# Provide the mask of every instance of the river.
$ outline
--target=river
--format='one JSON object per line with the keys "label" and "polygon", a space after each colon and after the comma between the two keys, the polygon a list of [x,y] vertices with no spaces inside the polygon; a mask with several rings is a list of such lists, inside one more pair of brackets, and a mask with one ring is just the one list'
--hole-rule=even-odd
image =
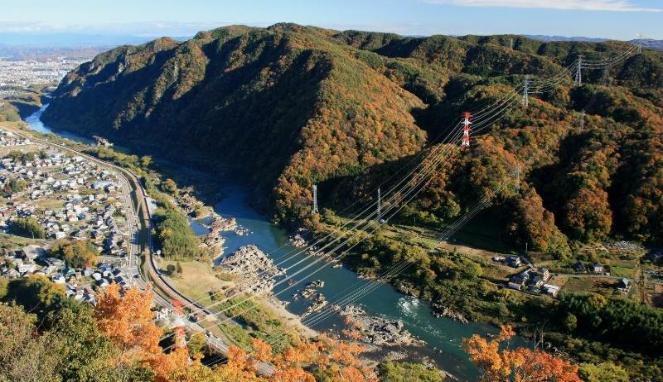
{"label": "river", "polygon": [[[462,340],[474,334],[497,333],[493,326],[475,323],[465,324],[450,319],[434,317],[428,304],[400,293],[388,284],[381,284],[371,293],[353,303],[361,305],[369,314],[402,320],[407,330],[426,343],[423,347],[403,349],[431,359],[440,367],[461,381],[473,381],[477,379],[477,371],[461,348]],[[289,275],[319,259],[305,254],[293,254],[297,250],[289,245],[286,233],[250,207],[246,198],[247,192],[243,187],[228,181],[220,191],[220,200],[215,206],[215,210],[222,216],[236,218],[238,223],[250,231],[249,235],[239,235],[229,232],[223,234],[226,240],[224,254],[231,253],[246,244],[255,244],[270,255],[275,262],[287,267],[302,261],[288,270]],[[333,268],[328,262],[323,269],[320,263],[292,278],[296,281],[303,280],[299,286],[283,291],[289,286],[285,283],[276,287],[275,292],[281,300],[289,302],[288,308],[292,313],[301,314],[306,307],[304,300],[293,300],[293,293],[308,281],[323,280],[325,285],[320,290],[332,304],[347,293],[348,287],[360,287],[368,285],[369,281],[359,279],[355,273],[344,268]],[[25,120],[31,128],[42,133],[51,133],[70,139],[90,144],[91,140],[72,133],[52,129],[44,125],[39,118],[48,105],[46,105]],[[338,329],[344,324],[337,316],[333,315],[316,325],[314,329],[322,331]],[[202,225],[193,223],[193,228],[198,234],[203,233],[205,229]],[[307,280],[303,278],[316,268],[321,270]]]}
{"label": "river", "polygon": [[25,122],[29,124],[30,128],[38,132],[45,134],[55,134],[63,138],[82,143],[89,144],[95,144],[94,140],[78,135],[78,134],[62,130],[56,131],[46,126],[41,120],[41,114],[45,111],[49,104],[44,104],[40,109],[26,118],[25,117]]}

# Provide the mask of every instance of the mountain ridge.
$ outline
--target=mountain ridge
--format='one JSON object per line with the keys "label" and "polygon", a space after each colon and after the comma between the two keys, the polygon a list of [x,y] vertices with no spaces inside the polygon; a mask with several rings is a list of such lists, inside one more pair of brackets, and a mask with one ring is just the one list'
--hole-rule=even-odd
{"label": "mountain ridge", "polygon": [[[165,37],[137,47],[121,47],[102,54],[67,75],[58,88],[44,118],[48,124],[90,135],[99,134],[125,142],[153,140],[158,154],[185,157],[187,150],[202,154],[210,163],[236,163],[254,187],[254,198],[261,199],[279,221],[289,224],[309,220],[313,183],[338,183],[334,179],[362,179],[374,167],[406,158],[421,151],[465,110],[481,106],[522,81],[522,74],[552,76],[564,71],[579,53],[596,60],[634,48],[625,42],[542,42],[514,35],[406,37],[388,33],[331,30],[284,23],[265,28],[230,26],[199,33],[190,40],[181,43]],[[608,75],[619,90],[611,93],[601,85],[604,74],[596,71],[585,73],[585,80],[602,94],[599,101],[573,88],[569,77],[534,102],[542,117],[535,118],[515,109],[506,113],[506,122],[497,123],[489,134],[494,135],[492,143],[502,148],[483,147],[488,158],[502,161],[504,155],[535,155],[530,180],[535,198],[543,196],[540,215],[552,214],[562,219],[546,219],[547,224],[557,225],[575,240],[596,240],[611,234],[624,234],[624,229],[615,231],[612,224],[600,223],[597,232],[584,232],[595,216],[570,217],[570,209],[578,200],[547,191],[537,174],[542,166],[556,166],[562,178],[572,177],[572,167],[563,167],[556,156],[566,137],[554,125],[573,126],[570,117],[589,104],[596,115],[587,128],[607,135],[613,119],[632,132],[631,124],[639,124],[656,133],[661,127],[655,116],[660,110],[663,66],[660,54],[647,51],[609,69]],[[445,201],[420,204],[415,209],[433,208],[433,215],[444,214],[441,205],[466,205],[471,201],[462,195],[464,187],[479,195],[486,191],[483,183],[467,184],[459,173],[447,175],[448,181],[441,183]],[[618,191],[609,182],[571,186],[578,198],[599,197],[608,218],[626,217],[612,201]],[[539,240],[527,229],[525,216],[518,217],[515,231],[525,232],[523,240],[540,241],[539,249],[549,248],[548,242],[559,242],[559,231],[547,229],[549,237]],[[652,207],[634,234],[646,240],[657,240],[651,220],[662,210]],[[535,133],[550,151],[523,149],[520,140]],[[461,160],[459,167],[476,172],[481,160],[473,155]],[[661,188],[656,186],[644,197],[655,206]],[[656,180],[660,169],[656,158],[650,178]],[[608,176],[615,177],[624,164],[618,163]],[[609,144],[622,145],[613,138],[606,138]],[[550,125],[548,131],[528,130]]]}

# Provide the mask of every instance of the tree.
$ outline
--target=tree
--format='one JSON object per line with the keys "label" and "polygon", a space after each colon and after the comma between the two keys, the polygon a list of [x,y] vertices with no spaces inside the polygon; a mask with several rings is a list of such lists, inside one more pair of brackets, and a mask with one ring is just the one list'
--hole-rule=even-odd
{"label": "tree", "polygon": [[326,336],[322,335],[313,340],[307,341],[301,341],[278,354],[273,354],[273,349],[264,341],[256,338],[252,342],[253,351],[249,353],[237,347],[231,347],[227,356],[228,362],[224,365],[218,367],[217,371],[223,380],[248,382],[265,380],[256,375],[258,361],[271,363],[275,369],[274,375],[268,380],[272,382],[309,382],[324,381],[347,382],[377,382],[377,377],[372,368],[365,366],[358,356],[364,349],[361,345],[337,341]]}
{"label": "tree", "polygon": [[0,305],[0,380],[7,381],[24,381],[29,382],[58,381],[57,371],[58,355],[53,349],[58,347],[57,338],[51,335],[36,335],[35,316],[28,314],[19,306]]}
{"label": "tree", "polygon": [[13,301],[21,305],[28,311],[32,312],[45,313],[56,308],[62,301],[66,299],[64,287],[53,283],[46,276],[38,275],[30,275],[21,279],[11,280],[8,285],[8,290],[6,300]]}
{"label": "tree", "polygon": [[3,194],[7,197],[25,190],[27,186],[27,182],[22,179],[13,178],[13,177],[5,181],[3,189]]}
{"label": "tree", "polygon": [[590,188],[582,188],[569,200],[565,206],[565,212],[564,223],[575,238],[580,239],[586,242],[591,242],[605,239],[610,232],[612,225],[612,211],[611,213],[608,197],[608,193],[604,190],[597,187]]}
{"label": "tree", "polygon": [[513,350],[507,349],[502,350],[501,345],[515,334],[513,329],[507,326],[503,326],[500,335],[494,339],[488,341],[477,334],[465,340],[463,345],[471,360],[482,372],[481,380],[493,382],[580,382],[578,375],[578,367],[564,360],[555,357],[538,349],[518,348]]}
{"label": "tree", "polygon": [[129,289],[121,296],[119,285],[112,283],[98,296],[94,314],[99,328],[120,350],[119,363],[128,363],[137,362],[150,365],[157,359],[161,352],[159,345],[161,330],[153,322],[154,317],[151,307],[152,296],[151,291],[140,292],[136,289]]}
{"label": "tree", "polygon": [[305,367],[313,367],[317,379],[325,378],[341,382],[361,382],[378,381],[373,369],[365,366],[358,357],[366,348],[355,343],[338,341],[324,335],[320,335],[314,341],[303,341],[288,349],[273,359],[277,369],[274,379],[284,382],[292,380],[310,381],[315,382],[316,378],[312,374],[305,372]]}
{"label": "tree", "polygon": [[177,191],[177,185],[173,179],[168,178],[162,183],[163,190],[171,194],[175,194]]}
{"label": "tree", "polygon": [[99,295],[95,311],[95,318],[100,329],[119,349],[119,355],[116,360],[117,365],[121,367],[133,367],[137,365],[150,371],[155,382],[166,382],[195,381],[193,375],[206,375],[199,369],[203,367],[197,358],[192,364],[187,346],[175,347],[170,353],[164,353],[159,344],[162,333],[161,329],[154,324],[154,315],[151,310],[152,292],[149,290],[142,292],[135,289],[129,289],[122,296],[118,284],[111,284]]}
{"label": "tree", "polygon": [[256,375],[256,371],[252,362],[249,361],[248,354],[243,350],[235,346],[230,346],[227,356],[227,363],[217,368],[217,372],[222,380],[247,382],[258,381],[259,379]]}
{"label": "tree", "polygon": [[206,344],[206,339],[204,335],[200,333],[193,333],[187,343],[187,347],[190,354],[195,358],[201,356],[201,351],[205,348]]}
{"label": "tree", "polygon": [[45,231],[39,222],[35,218],[31,217],[24,218],[19,218],[12,220],[9,224],[9,232],[12,234],[29,238],[40,239],[44,239],[46,235]]}
{"label": "tree", "polygon": [[109,381],[122,380],[118,370],[113,365],[113,361],[118,355],[118,350],[106,335],[99,330],[91,307],[71,300],[66,300],[61,308],[50,313],[46,321],[49,331],[59,339],[58,346],[51,346],[52,351],[58,354],[59,361],[58,372],[63,381]]}
{"label": "tree", "polygon": [[76,268],[90,267],[96,264],[99,253],[96,246],[90,240],[74,240],[76,241],[62,242],[57,242],[51,247],[50,251],[53,256],[64,260],[69,267]]}
{"label": "tree", "polygon": [[145,155],[147,156],[142,156],[140,159],[141,166],[145,168],[147,168],[152,164],[153,160],[151,156]]}
{"label": "tree", "polygon": [[646,354],[659,354],[663,346],[663,313],[660,309],[624,299],[609,299],[601,295],[590,293],[592,294],[563,294],[559,300],[559,318],[571,313],[577,317],[577,328],[576,333],[588,338],[596,339],[620,347],[637,351]]}
{"label": "tree", "polygon": [[587,382],[629,382],[630,380],[628,373],[621,367],[609,361],[595,365],[593,364],[582,364],[580,367],[579,373],[583,380]]}
{"label": "tree", "polygon": [[407,382],[411,381],[430,382],[441,382],[445,379],[442,373],[438,370],[428,368],[421,364],[405,362],[387,362],[382,364],[378,367],[380,380],[386,382]]}
{"label": "tree", "polygon": [[185,259],[198,256],[202,253],[199,248],[199,241],[193,232],[186,216],[172,206],[166,206],[156,213],[156,235],[165,257],[172,259]]}
{"label": "tree", "polygon": [[563,324],[567,331],[570,332],[574,332],[577,327],[577,325],[578,321],[576,316],[572,313],[568,313],[564,319]]}
{"label": "tree", "polygon": [[11,159],[15,162],[20,162],[23,164],[34,160],[35,158],[35,153],[33,152],[24,152],[16,150],[11,150],[7,155],[7,157]]}
{"label": "tree", "polygon": [[555,218],[553,214],[544,208],[542,199],[537,193],[535,189],[527,187],[523,191],[522,195],[523,196],[511,201],[513,214],[512,218],[513,222],[509,228],[510,233],[520,244],[529,243],[531,249],[545,252],[553,254],[560,258],[568,257],[570,249],[566,238],[555,225]]}
{"label": "tree", "polygon": [[7,278],[0,276],[0,300],[4,300],[6,297],[9,291],[9,281]]}

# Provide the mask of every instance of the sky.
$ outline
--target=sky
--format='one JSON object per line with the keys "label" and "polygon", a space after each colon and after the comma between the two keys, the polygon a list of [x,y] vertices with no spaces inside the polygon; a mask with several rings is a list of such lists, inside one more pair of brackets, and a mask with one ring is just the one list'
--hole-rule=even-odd
{"label": "sky", "polygon": [[313,0],[110,0],[0,0],[0,45],[3,37],[9,42],[11,35],[43,36],[91,34],[100,35],[125,35],[149,37],[162,36],[187,37],[198,31],[231,24],[266,26],[279,22],[291,22],[343,30],[350,29],[391,32],[408,35],[448,34],[452,35],[509,33],[535,35],[581,36],[628,40],[642,36],[648,38],[663,39],[663,0],[331,0],[327,1]]}

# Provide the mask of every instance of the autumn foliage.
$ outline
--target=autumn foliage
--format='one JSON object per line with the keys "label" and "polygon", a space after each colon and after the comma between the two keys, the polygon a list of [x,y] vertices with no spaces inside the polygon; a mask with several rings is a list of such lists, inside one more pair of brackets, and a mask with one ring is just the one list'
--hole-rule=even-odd
{"label": "autumn foliage", "polygon": [[[231,347],[228,356],[228,363],[217,368],[216,372],[228,380],[245,382],[260,381],[285,382],[316,382],[316,376],[327,376],[331,380],[341,382],[370,382],[377,381],[377,377],[373,369],[366,367],[358,357],[365,350],[360,345],[338,341],[323,335],[314,340],[308,341],[302,341],[279,354],[273,354],[270,345],[259,339],[253,339],[253,350],[250,354],[236,347]],[[257,376],[258,361],[271,364],[274,368],[274,373],[270,378]]]}
{"label": "autumn foliage", "polygon": [[488,340],[477,335],[465,340],[464,347],[473,363],[482,370],[481,381],[501,382],[580,382],[578,375],[578,367],[564,360],[537,349],[521,348],[502,350],[502,344],[515,334],[512,328],[508,326],[503,326],[500,335],[494,339]]}
{"label": "autumn foliage", "polygon": [[157,382],[186,381],[183,377],[190,363],[190,358],[187,349],[177,347],[169,353],[165,353],[159,343],[163,332],[154,322],[154,314],[151,310],[152,292],[149,290],[142,292],[136,289],[130,289],[122,292],[118,284],[113,283],[98,295],[98,301],[95,307],[95,316],[99,329],[110,338],[119,350],[118,366],[139,365],[153,371]]}
{"label": "autumn foliage", "polygon": [[[112,284],[99,295],[95,311],[95,316],[99,329],[119,348],[119,355],[116,361],[118,367],[138,365],[152,371],[156,382],[186,382],[219,381],[247,382],[262,381],[285,382],[316,382],[316,375],[330,376],[331,380],[342,382],[373,382],[377,380],[374,370],[364,365],[359,356],[365,349],[356,343],[347,343],[324,336],[308,341],[303,340],[279,354],[275,354],[269,344],[259,339],[253,339],[251,353],[232,345],[227,355],[227,362],[213,369],[201,364],[199,355],[190,356],[186,347],[175,347],[167,353],[159,344],[163,332],[154,322],[154,315],[151,310],[152,292],[148,290],[143,292],[133,289],[122,291],[118,285]],[[273,375],[266,377],[259,372],[259,363],[273,366]]]}

